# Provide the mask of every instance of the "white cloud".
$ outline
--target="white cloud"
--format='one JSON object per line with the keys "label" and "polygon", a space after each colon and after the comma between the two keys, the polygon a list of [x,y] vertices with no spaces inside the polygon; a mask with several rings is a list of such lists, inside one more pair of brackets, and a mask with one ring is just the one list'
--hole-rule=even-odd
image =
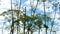
{"label": "white cloud", "polygon": [[30,5],[30,0],[29,0],[25,2],[23,2],[25,3],[23,4]]}
{"label": "white cloud", "polygon": [[[5,11],[9,9],[11,9],[11,0],[1,0],[0,5],[1,3],[0,8],[0,14]],[[13,5],[12,3],[13,9],[15,9],[14,3]]]}
{"label": "white cloud", "polygon": [[1,9],[9,9],[10,7],[10,0],[1,0],[0,10]]}
{"label": "white cloud", "polygon": [[37,8],[40,10],[44,10],[43,4],[40,4],[40,6],[39,4]]}
{"label": "white cloud", "polygon": [[5,11],[10,8],[10,0],[1,0],[0,5],[1,3],[0,8],[0,13],[1,13]]}

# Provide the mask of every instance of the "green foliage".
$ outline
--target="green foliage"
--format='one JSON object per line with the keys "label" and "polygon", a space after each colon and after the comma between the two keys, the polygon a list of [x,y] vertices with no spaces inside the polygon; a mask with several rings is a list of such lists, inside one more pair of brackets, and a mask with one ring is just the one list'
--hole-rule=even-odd
{"label": "green foliage", "polygon": [[19,23],[20,19],[18,19],[13,22],[16,23],[17,25],[21,24]]}
{"label": "green foliage", "polygon": [[23,21],[25,21],[25,22],[30,20],[32,18],[28,16],[22,16],[19,18]]}
{"label": "green foliage", "polygon": [[44,27],[48,29],[49,27],[45,24],[44,23]]}
{"label": "green foliage", "polygon": [[53,6],[57,7],[58,5],[58,3],[53,3]]}
{"label": "green foliage", "polygon": [[38,17],[39,16],[34,16],[32,17],[31,18],[32,22],[33,21],[37,19]]}
{"label": "green foliage", "polygon": [[0,15],[5,16],[5,14],[8,12],[5,11],[1,14]]}
{"label": "green foliage", "polygon": [[48,0],[50,2],[53,0]]}
{"label": "green foliage", "polygon": [[47,19],[45,20],[49,21],[52,19],[48,16],[46,17]]}
{"label": "green foliage", "polygon": [[43,23],[41,19],[39,19],[35,22],[35,26],[36,25],[40,28],[41,28]]}
{"label": "green foliage", "polygon": [[57,19],[60,20],[60,17]]}
{"label": "green foliage", "polygon": [[[45,24],[43,25],[43,21],[46,20],[46,22],[50,21],[51,18],[45,14],[45,15],[42,15],[40,14],[40,15],[38,15],[37,14],[36,15],[35,14],[31,16],[29,16],[25,14],[21,15],[24,12],[23,10],[22,12],[20,11],[21,13],[18,13],[19,10],[9,10],[7,12],[6,11],[1,14],[2,15],[4,16],[7,13],[11,11],[12,12],[12,11],[17,14],[17,16],[15,15],[13,17],[15,16],[17,17],[18,16],[18,14],[20,15],[19,17],[20,17],[19,19],[17,18],[18,19],[13,21],[14,22],[14,26],[16,28],[16,27],[18,25],[19,26],[20,23],[19,21],[22,21],[23,24],[22,26],[24,25],[25,27],[25,29],[28,28],[28,30],[35,30],[35,29],[38,29],[38,27],[40,28],[42,28],[42,24],[47,30],[49,28],[48,25]],[[37,7],[35,7],[33,5],[32,10],[33,12],[32,13],[35,13]],[[53,3],[53,6],[57,6],[58,5],[58,3]],[[51,24],[52,26],[54,25],[54,21],[53,20]],[[41,0],[42,2],[46,2],[47,0]],[[9,26],[5,28],[11,28],[11,26]],[[32,22],[32,23],[28,24],[28,22]],[[49,2],[51,2],[51,0],[48,0]],[[38,3],[40,0],[37,0]],[[58,18],[60,20],[60,18]],[[36,27],[37,25],[38,27]],[[25,11],[26,11],[26,10]],[[17,24],[17,25],[16,25]],[[16,26],[15,25],[16,25]]]}
{"label": "green foliage", "polygon": [[47,0],[42,0],[40,1],[45,2]]}
{"label": "green foliage", "polygon": [[38,1],[40,0],[36,0]]}
{"label": "green foliage", "polygon": [[38,25],[42,25],[42,20],[38,20],[37,23]]}
{"label": "green foliage", "polygon": [[43,18],[40,19],[44,20],[48,21],[47,22],[51,20],[51,18],[50,17],[46,15],[42,15],[41,17]]}

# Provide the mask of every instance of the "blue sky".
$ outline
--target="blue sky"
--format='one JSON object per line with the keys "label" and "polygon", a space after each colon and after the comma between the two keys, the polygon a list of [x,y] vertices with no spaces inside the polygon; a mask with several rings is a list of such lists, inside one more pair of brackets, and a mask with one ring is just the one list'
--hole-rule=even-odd
{"label": "blue sky", "polygon": [[[11,5],[10,7],[10,0],[1,0],[0,4],[1,2],[0,9],[0,14],[5,11],[9,9],[10,9]],[[50,15],[51,18],[54,18],[54,14],[55,14],[54,11],[55,7],[54,6],[52,7],[51,3],[46,2],[46,8],[45,6],[46,10],[45,8],[47,15],[50,13],[51,13]],[[31,10],[30,4],[30,0],[22,0],[22,3],[21,8],[22,6],[21,10],[23,10],[22,7],[23,9],[26,5],[27,11],[27,15],[31,14],[30,13],[30,8]],[[56,26],[56,29],[58,26],[59,30],[58,32],[57,30],[57,34],[60,32],[60,27],[57,25],[60,25],[59,21],[60,23],[60,20],[56,19],[59,18],[60,16],[58,13],[59,12],[57,7],[56,13],[57,11],[56,16],[56,18],[55,17],[56,24],[53,26]],[[36,13],[40,13],[40,11],[42,15],[43,13],[43,8],[44,8],[42,3],[38,5],[37,9],[38,9]],[[1,22],[5,20],[3,16],[0,16],[0,24],[4,22]],[[54,2],[60,2],[60,0],[53,0],[52,4]],[[36,0],[35,1],[33,6],[37,5],[36,4]],[[13,5],[13,9],[15,9],[14,3]],[[47,5],[49,7],[50,6],[49,10],[48,8],[47,10]],[[4,30],[4,34],[5,33],[7,34],[7,30],[6,32]],[[0,28],[0,32],[1,34],[1,30]],[[36,32],[35,32],[36,34],[38,33]],[[42,34],[43,30],[41,33]],[[54,12],[52,13],[50,12]],[[9,24],[8,22],[7,24]],[[0,26],[1,28],[1,24]]]}

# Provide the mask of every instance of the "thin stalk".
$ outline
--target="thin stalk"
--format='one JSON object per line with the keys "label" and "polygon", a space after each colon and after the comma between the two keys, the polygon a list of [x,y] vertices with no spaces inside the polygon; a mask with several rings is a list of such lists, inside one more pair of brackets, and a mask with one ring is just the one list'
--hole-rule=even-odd
{"label": "thin stalk", "polygon": [[2,28],[2,34],[3,34],[3,26]]}
{"label": "thin stalk", "polygon": [[24,24],[24,34],[25,34],[25,22]]}
{"label": "thin stalk", "polygon": [[[51,31],[52,31],[52,25],[51,26],[50,34],[51,34]],[[50,19],[50,22],[51,22],[51,19]],[[52,13],[52,12],[51,12]],[[51,23],[52,24],[52,23]]]}
{"label": "thin stalk", "polygon": [[40,34],[40,26],[39,28],[39,34]]}
{"label": "thin stalk", "polygon": [[[13,20],[14,22],[13,15],[13,10],[12,13],[12,22],[11,29],[11,33],[9,34],[14,34],[14,24]],[[12,0],[11,1],[11,11],[12,9]]]}
{"label": "thin stalk", "polygon": [[[25,20],[24,22],[24,34],[25,34]],[[25,8],[25,18],[26,16],[26,6]]]}
{"label": "thin stalk", "polygon": [[4,30],[3,31],[5,22],[3,24],[2,30],[2,34],[3,34]]}
{"label": "thin stalk", "polygon": [[[21,4],[21,0],[19,0],[20,2],[18,10],[17,18],[20,19],[20,12]],[[18,31],[19,27],[18,28],[19,24],[18,23],[17,25],[17,34],[19,33],[19,29]],[[17,22],[19,23],[19,21]]]}
{"label": "thin stalk", "polygon": [[44,11],[45,23],[46,25],[46,17],[45,6],[45,2],[43,2],[44,7]]}
{"label": "thin stalk", "polygon": [[56,10],[55,12],[53,22],[52,24],[51,22],[51,29],[50,34],[51,34],[52,28],[54,24],[54,21],[56,17]]}
{"label": "thin stalk", "polygon": [[[46,24],[46,17],[45,6],[45,2],[43,2],[44,8],[44,12],[45,22],[45,26]],[[44,30],[46,30],[46,34],[47,34],[47,28]]]}
{"label": "thin stalk", "polygon": [[33,34],[33,31],[31,31],[31,34]]}
{"label": "thin stalk", "polygon": [[[18,15],[20,12],[21,6],[21,0],[20,0],[19,9]],[[19,16],[20,16],[21,15],[19,15]]]}
{"label": "thin stalk", "polygon": [[19,33],[18,27],[19,28],[18,26],[20,25],[17,25],[17,34]]}
{"label": "thin stalk", "polygon": [[28,34],[29,34],[29,25],[28,27]]}
{"label": "thin stalk", "polygon": [[21,11],[20,13],[21,4],[21,0],[19,0],[20,2],[19,6],[18,17],[20,20],[20,15]]}
{"label": "thin stalk", "polygon": [[59,14],[60,12],[60,2],[58,2],[59,8],[58,7],[59,10]]}

